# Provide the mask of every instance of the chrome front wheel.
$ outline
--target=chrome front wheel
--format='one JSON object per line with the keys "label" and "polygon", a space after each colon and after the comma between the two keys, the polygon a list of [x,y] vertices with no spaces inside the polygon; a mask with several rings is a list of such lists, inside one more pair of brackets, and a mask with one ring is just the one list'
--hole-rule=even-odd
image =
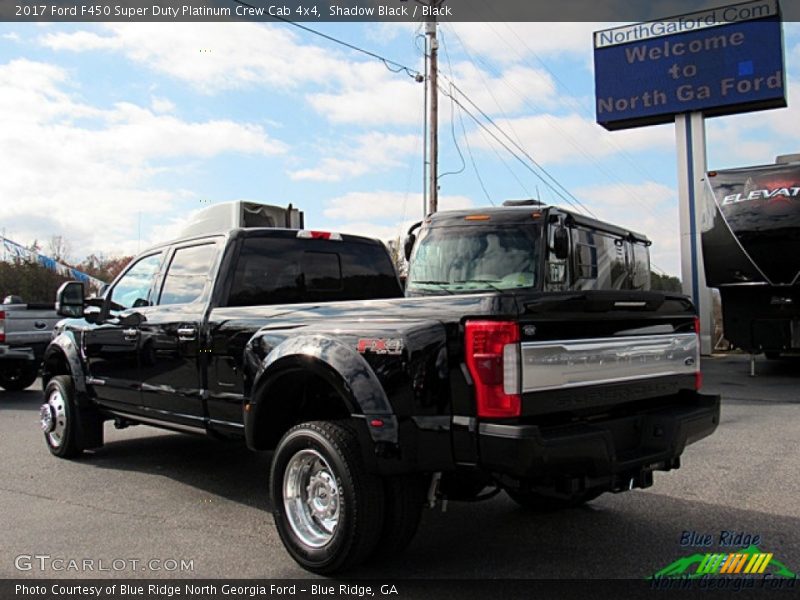
{"label": "chrome front wheel", "polygon": [[47,438],[49,445],[54,448],[59,448],[64,444],[67,428],[67,423],[68,417],[65,399],[61,389],[55,388],[50,391],[47,397],[47,402],[43,404],[40,410],[40,425]]}

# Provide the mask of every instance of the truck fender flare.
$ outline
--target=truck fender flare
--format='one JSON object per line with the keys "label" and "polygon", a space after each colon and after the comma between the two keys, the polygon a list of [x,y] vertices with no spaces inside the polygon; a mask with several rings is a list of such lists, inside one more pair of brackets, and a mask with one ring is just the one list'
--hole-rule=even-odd
{"label": "truck fender flare", "polygon": [[48,379],[53,376],[46,371],[48,360],[52,358],[54,355],[58,355],[66,361],[76,390],[79,394],[79,397],[86,394],[87,389],[78,346],[73,334],[70,332],[62,332],[53,339],[48,346],[45,351],[43,359],[43,375]]}
{"label": "truck fender flare", "polygon": [[380,419],[384,424],[380,427],[369,427],[370,434],[374,442],[397,442],[397,423],[390,403],[381,383],[366,360],[352,348],[337,340],[321,335],[305,335],[286,340],[273,349],[263,360],[256,371],[253,381],[250,410],[246,412],[246,433],[250,439],[259,410],[269,410],[270,402],[263,402],[269,395],[269,388],[283,373],[293,369],[310,371],[326,380],[339,392],[351,414],[357,418]]}

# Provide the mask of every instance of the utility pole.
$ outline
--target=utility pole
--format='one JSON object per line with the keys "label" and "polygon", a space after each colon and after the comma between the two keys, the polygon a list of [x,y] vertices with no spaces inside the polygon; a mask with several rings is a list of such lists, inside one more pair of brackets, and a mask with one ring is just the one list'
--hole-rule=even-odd
{"label": "utility pole", "polygon": [[[426,23],[425,33],[428,38],[428,47],[429,95],[429,163],[429,196],[428,213],[435,213],[438,209],[438,76],[438,53],[437,24],[435,16],[431,16]],[[431,5],[438,6],[438,0],[432,0]]]}

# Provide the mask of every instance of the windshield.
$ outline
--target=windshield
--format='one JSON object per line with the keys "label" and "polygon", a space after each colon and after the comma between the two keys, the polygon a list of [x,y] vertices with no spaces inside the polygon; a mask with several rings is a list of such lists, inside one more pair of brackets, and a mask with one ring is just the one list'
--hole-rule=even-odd
{"label": "windshield", "polygon": [[494,290],[503,290],[534,287],[536,283],[536,273],[538,261],[538,242],[540,229],[538,225],[512,226],[477,226],[428,228],[422,230],[412,256],[407,286],[408,292],[443,293],[461,293]]}

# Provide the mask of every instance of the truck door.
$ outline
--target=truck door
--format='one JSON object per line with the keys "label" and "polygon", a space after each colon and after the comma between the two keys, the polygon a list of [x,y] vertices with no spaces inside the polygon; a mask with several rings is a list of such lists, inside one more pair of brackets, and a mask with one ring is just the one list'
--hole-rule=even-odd
{"label": "truck door", "polygon": [[222,244],[220,240],[202,240],[177,246],[171,254],[155,306],[147,311],[146,319],[140,327],[141,334],[140,357],[143,405],[145,412],[155,418],[194,428],[204,428],[206,414],[203,390],[207,388],[203,367],[208,360],[204,353],[204,317]]}
{"label": "truck door", "polygon": [[93,385],[97,397],[100,402],[114,408],[139,412],[141,404],[138,357],[139,331],[136,321],[152,300],[154,282],[163,258],[163,252],[157,252],[142,257],[132,264],[109,292],[104,310],[105,317],[96,328],[87,331],[84,336],[84,351],[87,358],[89,374],[89,383]]}

